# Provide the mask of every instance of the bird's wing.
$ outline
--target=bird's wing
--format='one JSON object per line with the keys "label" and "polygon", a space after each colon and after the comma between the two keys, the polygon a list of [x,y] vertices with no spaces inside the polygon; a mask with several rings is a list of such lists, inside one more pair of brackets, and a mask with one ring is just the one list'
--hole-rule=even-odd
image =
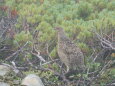
{"label": "bird's wing", "polygon": [[67,41],[69,42],[66,42],[65,51],[66,54],[67,52],[67,56],[70,62],[70,65],[74,65],[71,67],[78,66],[81,68],[84,68],[84,56],[80,48],[71,41]]}
{"label": "bird's wing", "polygon": [[65,50],[64,51],[69,54],[75,54],[76,52],[76,54],[81,52],[80,48],[72,42],[70,41],[66,41],[63,47],[64,47]]}

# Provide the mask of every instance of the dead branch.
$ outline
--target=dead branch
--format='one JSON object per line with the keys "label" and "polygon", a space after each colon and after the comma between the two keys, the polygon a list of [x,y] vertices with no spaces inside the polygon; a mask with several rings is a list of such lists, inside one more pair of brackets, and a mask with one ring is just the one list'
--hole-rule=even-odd
{"label": "dead branch", "polygon": [[14,56],[22,50],[29,42],[27,41],[21,48],[6,58],[5,60],[8,60]]}
{"label": "dead branch", "polygon": [[38,57],[39,60],[43,62],[46,62],[44,58],[40,55],[40,52],[33,47],[33,50],[30,52],[37,57]]}
{"label": "dead branch", "polygon": [[[100,40],[101,44],[102,47],[108,49],[115,50],[115,46],[113,46],[114,38],[114,31],[113,31],[108,35],[104,33],[101,32],[101,36],[96,30],[96,29],[92,31],[91,32],[95,33],[98,39]],[[110,42],[110,40],[111,40],[111,41]]]}
{"label": "dead branch", "polygon": [[57,61],[59,61],[59,59],[54,59],[56,60],[49,61],[42,64],[41,65],[41,66],[53,63]]}
{"label": "dead branch", "polygon": [[111,61],[111,59],[107,64],[103,66],[101,70],[100,70],[96,76],[92,77],[91,76],[90,83],[97,79],[98,78],[104,73],[108,66],[113,65],[111,64],[115,63],[115,61]]}

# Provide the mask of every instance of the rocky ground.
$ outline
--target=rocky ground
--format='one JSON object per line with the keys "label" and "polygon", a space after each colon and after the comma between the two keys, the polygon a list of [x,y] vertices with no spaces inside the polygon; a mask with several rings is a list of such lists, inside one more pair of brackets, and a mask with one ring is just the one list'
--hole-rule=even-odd
{"label": "rocky ground", "polygon": [[2,65],[4,64],[0,65],[0,86],[44,86],[44,83],[43,85],[42,81],[39,76],[35,75],[36,74],[31,74],[25,75],[21,74],[20,71],[14,68],[13,68],[10,66],[6,64]]}

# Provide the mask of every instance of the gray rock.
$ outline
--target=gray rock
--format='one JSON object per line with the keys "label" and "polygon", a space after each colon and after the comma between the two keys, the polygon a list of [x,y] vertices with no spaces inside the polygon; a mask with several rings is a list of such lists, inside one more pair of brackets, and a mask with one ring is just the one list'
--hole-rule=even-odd
{"label": "gray rock", "polygon": [[2,82],[0,82],[0,86],[11,86],[9,84]]}
{"label": "gray rock", "polygon": [[0,76],[3,76],[7,74],[11,71],[11,68],[7,66],[3,65],[0,65]]}
{"label": "gray rock", "polygon": [[30,74],[26,76],[22,81],[21,85],[32,86],[44,86],[44,85],[41,80],[40,77],[39,77],[34,74]]}

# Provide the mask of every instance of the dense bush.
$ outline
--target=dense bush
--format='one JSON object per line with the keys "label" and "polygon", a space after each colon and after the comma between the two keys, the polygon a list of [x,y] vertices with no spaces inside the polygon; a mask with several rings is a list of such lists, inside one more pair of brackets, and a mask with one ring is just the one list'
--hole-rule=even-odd
{"label": "dense bush", "polygon": [[[115,9],[114,11],[115,5],[115,1],[113,0],[4,0],[4,2],[0,4],[0,15],[2,16],[3,14],[8,17],[9,16],[14,19],[18,21],[16,22],[15,23],[15,34],[16,34],[12,40],[11,45],[13,46],[12,50],[14,51],[19,48],[23,46],[27,41],[30,44],[26,47],[24,47],[23,54],[20,54],[19,57],[25,58],[28,54],[27,52],[31,53],[33,46],[34,46],[36,39],[38,43],[36,49],[40,49],[37,51],[41,51],[43,56],[45,56],[45,60],[46,59],[50,56],[54,59],[58,58],[56,48],[56,43],[57,39],[56,38],[56,34],[53,28],[57,26],[63,27],[65,31],[67,36],[72,40],[81,48],[85,55],[86,59],[86,64],[91,70],[91,72],[96,70],[100,68],[102,64],[98,63],[90,63],[89,59],[92,53],[93,53],[93,49],[95,44],[95,40],[97,40],[95,36],[91,31],[96,31],[100,33],[101,30],[102,32],[107,34],[109,32],[115,27]],[[47,74],[47,79],[51,78],[52,79],[48,81],[54,82],[55,79],[55,83],[59,83],[57,77],[51,77],[53,76],[52,72],[47,72],[42,75],[44,78]],[[108,71],[101,78],[105,77],[105,79],[108,77],[108,74],[115,74],[114,72],[115,71],[110,69],[108,73]],[[38,38],[34,39],[33,35],[36,30],[39,30]],[[108,81],[101,79],[98,83],[103,84],[107,82]],[[49,45],[48,49],[49,55],[43,52],[46,52],[46,47],[47,43]],[[29,54],[29,58],[34,58],[35,56]],[[99,51],[100,48],[96,47],[96,51]],[[4,54],[0,52],[0,57]],[[27,29],[26,26],[28,23],[29,27]],[[4,43],[8,44],[6,40]],[[56,65],[54,64],[51,66],[53,67]],[[4,55],[5,56],[4,59],[8,56]],[[95,81],[94,84],[96,84]],[[43,48],[38,48],[41,47]],[[58,70],[60,69],[55,69]]]}

